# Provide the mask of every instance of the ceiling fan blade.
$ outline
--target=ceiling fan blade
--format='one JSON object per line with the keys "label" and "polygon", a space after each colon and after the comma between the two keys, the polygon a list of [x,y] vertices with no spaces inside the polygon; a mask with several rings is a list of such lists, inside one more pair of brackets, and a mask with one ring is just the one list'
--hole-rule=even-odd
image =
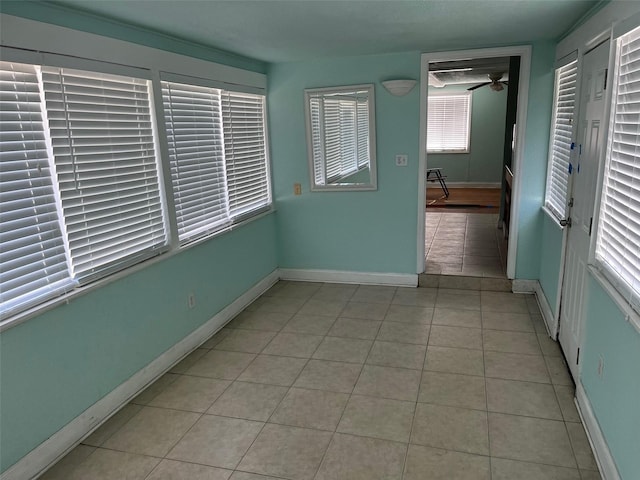
{"label": "ceiling fan blade", "polygon": [[474,86],[467,89],[467,91],[472,91],[478,88],[488,85],[489,85],[493,82],[488,82],[480,84]]}

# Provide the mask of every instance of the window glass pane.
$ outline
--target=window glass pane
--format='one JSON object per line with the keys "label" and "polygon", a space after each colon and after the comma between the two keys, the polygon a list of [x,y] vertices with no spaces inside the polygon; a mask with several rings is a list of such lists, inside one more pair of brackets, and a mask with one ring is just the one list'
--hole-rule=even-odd
{"label": "window glass pane", "polygon": [[265,96],[238,92],[222,91],[222,105],[224,132],[224,143],[230,215],[235,218],[242,216],[252,211],[268,206],[271,202],[265,124]]}
{"label": "window glass pane", "polygon": [[610,125],[604,181],[601,203],[596,248],[596,260],[614,284],[636,309],[640,311],[640,27],[618,39]]}
{"label": "window glass pane", "polygon": [[2,319],[70,289],[72,284],[66,258],[65,247],[58,212],[47,145],[48,141],[42,110],[42,97],[38,77],[39,71],[37,66],[4,62],[0,62],[0,261],[1,268],[0,285],[0,311]]}
{"label": "window glass pane", "polygon": [[428,95],[428,113],[427,152],[452,152],[467,153],[469,149],[471,106],[471,92],[462,92],[464,93]]}
{"label": "window glass pane", "polygon": [[221,91],[217,89],[162,81],[165,124],[168,142],[174,200],[179,238],[181,243],[215,230],[230,222],[228,206],[221,104]]}
{"label": "window glass pane", "polygon": [[575,106],[576,93],[577,61],[571,63],[556,70],[555,91],[554,95],[555,99],[552,126],[552,135],[550,141],[550,148],[545,199],[545,206],[560,220],[565,219],[567,206],[567,197],[569,189],[571,159],[573,139],[573,125]]}
{"label": "window glass pane", "polygon": [[61,200],[73,276],[83,281],[117,270],[156,253],[167,241],[161,198],[150,101],[149,80],[62,68],[42,67],[42,78],[59,193]]}

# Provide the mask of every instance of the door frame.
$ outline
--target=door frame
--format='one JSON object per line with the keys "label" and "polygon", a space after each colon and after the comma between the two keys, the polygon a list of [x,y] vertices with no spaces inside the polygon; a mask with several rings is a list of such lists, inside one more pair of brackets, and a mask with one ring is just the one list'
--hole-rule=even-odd
{"label": "door frame", "polygon": [[511,223],[508,244],[507,277],[511,279],[515,278],[516,266],[520,201],[520,189],[522,170],[521,166],[524,160],[524,152],[530,75],[531,69],[531,55],[532,47],[528,45],[504,47],[447,51],[421,54],[420,87],[420,130],[417,217],[417,251],[416,268],[418,274],[425,272],[425,238],[426,184],[427,156],[426,147],[427,125],[428,79],[428,67],[430,62],[466,58],[485,58],[519,56],[521,60],[518,90],[515,150],[512,162],[514,172],[513,187],[513,200],[510,212]]}

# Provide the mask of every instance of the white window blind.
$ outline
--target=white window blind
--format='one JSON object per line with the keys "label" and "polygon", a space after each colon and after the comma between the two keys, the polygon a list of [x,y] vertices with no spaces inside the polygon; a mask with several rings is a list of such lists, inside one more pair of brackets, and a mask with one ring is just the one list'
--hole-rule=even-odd
{"label": "white window blind", "polygon": [[598,235],[596,245],[596,261],[606,275],[636,310],[640,311],[640,27],[618,39],[612,101],[611,116],[603,189],[599,215]]}
{"label": "white window blind", "polygon": [[263,95],[226,91],[222,91],[222,110],[224,130],[224,144],[229,204],[229,210],[231,217],[236,218],[243,216],[250,212],[266,207],[271,203],[265,124],[265,99]]}
{"label": "white window blind", "polygon": [[160,193],[148,80],[69,69],[42,67],[42,78],[58,185],[69,248],[73,276],[81,280],[87,280],[99,273],[105,274],[152,255],[167,243]]}
{"label": "white window blind", "polygon": [[577,61],[574,61],[556,70],[555,77],[554,107],[552,125],[545,197],[545,205],[558,220],[566,218],[567,204],[567,198],[569,191],[570,170],[573,136],[573,120],[575,108],[576,93]]}
{"label": "white window blind", "polygon": [[42,112],[42,100],[37,66],[4,62],[0,62],[0,289],[0,313],[3,318],[61,293],[72,286],[58,213],[47,148],[47,135]]}
{"label": "white window blind", "polygon": [[228,206],[221,104],[221,93],[219,89],[162,81],[165,125],[168,143],[174,199],[179,239],[181,243],[219,228],[230,222]]}
{"label": "white window blind", "polygon": [[333,98],[327,97],[311,97],[309,101],[309,109],[311,128],[311,141],[314,159],[314,172],[316,184],[323,185],[357,172],[359,168],[369,167],[370,158],[369,139],[369,108],[367,99],[346,99],[340,97],[357,95],[362,92],[350,92],[346,94],[337,95]]}
{"label": "white window blind", "polygon": [[471,92],[462,93],[429,95],[428,100],[427,151],[433,153],[442,152],[469,153],[471,110]]}

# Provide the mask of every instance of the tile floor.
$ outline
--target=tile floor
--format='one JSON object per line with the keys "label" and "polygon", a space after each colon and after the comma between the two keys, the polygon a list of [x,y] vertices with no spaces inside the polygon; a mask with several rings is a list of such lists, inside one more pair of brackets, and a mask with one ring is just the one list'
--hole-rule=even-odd
{"label": "tile floor", "polygon": [[548,339],[534,298],[500,291],[464,290],[456,287],[501,285],[499,280],[480,284],[478,279],[440,277],[440,288],[407,288],[279,282],[224,328],[128,404],[44,475],[43,479],[138,480],[182,479],[201,480],[456,479],[488,480],[595,479],[601,478],[573,401],[573,386],[557,344]]}
{"label": "tile floor", "polygon": [[503,231],[497,228],[498,220],[498,214],[445,212],[439,211],[426,211],[425,234],[426,272],[432,274],[506,278],[507,243],[503,236]]}

